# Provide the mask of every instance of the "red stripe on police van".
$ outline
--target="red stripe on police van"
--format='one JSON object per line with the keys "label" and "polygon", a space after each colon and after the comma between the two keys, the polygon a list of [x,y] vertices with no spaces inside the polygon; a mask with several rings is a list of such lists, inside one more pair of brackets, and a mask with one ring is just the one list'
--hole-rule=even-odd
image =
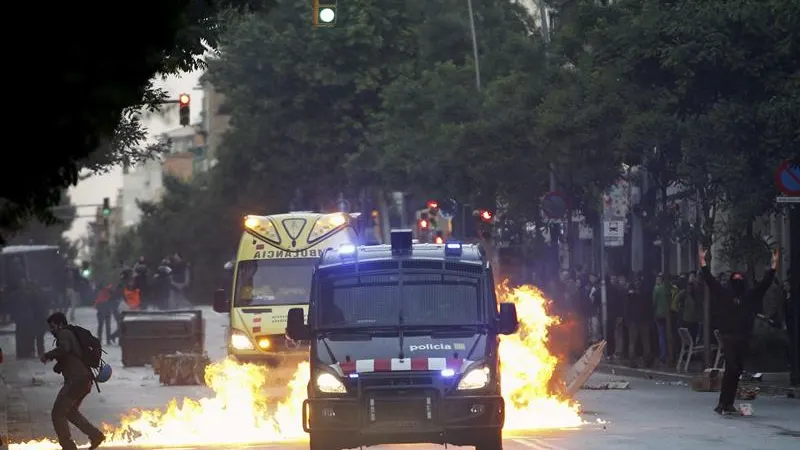
{"label": "red stripe on police van", "polygon": [[411,370],[429,370],[428,358],[412,358],[411,361]]}
{"label": "red stripe on police van", "polygon": [[344,361],[339,363],[339,367],[343,373],[343,374],[348,375],[348,374],[355,373],[356,365],[356,361],[350,360],[352,361]]}
{"label": "red stripe on police van", "polygon": [[431,371],[435,370],[452,369],[455,373],[460,373],[466,361],[459,358],[405,358],[403,359],[396,358],[392,359],[373,359],[350,361],[344,361],[337,364],[343,375],[355,373],[387,372],[396,371]]}

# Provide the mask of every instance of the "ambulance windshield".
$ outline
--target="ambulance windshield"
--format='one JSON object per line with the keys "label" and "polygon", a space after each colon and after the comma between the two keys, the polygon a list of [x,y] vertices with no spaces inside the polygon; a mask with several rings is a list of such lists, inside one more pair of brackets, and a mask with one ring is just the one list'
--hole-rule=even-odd
{"label": "ambulance windshield", "polygon": [[306,258],[304,259],[272,259],[240,261],[237,268],[237,275],[235,301],[236,307],[305,304],[309,302],[311,278],[317,258]]}

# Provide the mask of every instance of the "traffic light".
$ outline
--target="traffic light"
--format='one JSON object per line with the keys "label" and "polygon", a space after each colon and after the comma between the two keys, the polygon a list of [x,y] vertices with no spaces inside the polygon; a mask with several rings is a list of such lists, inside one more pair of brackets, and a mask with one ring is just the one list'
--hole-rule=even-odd
{"label": "traffic light", "polygon": [[481,222],[488,223],[492,223],[494,218],[494,214],[491,211],[487,210],[478,210],[475,214],[479,219]]}
{"label": "traffic light", "polygon": [[184,93],[179,95],[179,117],[181,126],[188,126],[190,123],[190,95]]}
{"label": "traffic light", "polygon": [[102,213],[105,218],[109,217],[111,213],[110,200],[109,198],[104,198],[103,201]]}
{"label": "traffic light", "polygon": [[85,278],[89,278],[91,275],[91,269],[88,261],[83,261],[81,267],[81,275]]}
{"label": "traffic light", "polygon": [[313,0],[313,6],[312,10],[314,27],[334,27],[338,18],[337,0]]}

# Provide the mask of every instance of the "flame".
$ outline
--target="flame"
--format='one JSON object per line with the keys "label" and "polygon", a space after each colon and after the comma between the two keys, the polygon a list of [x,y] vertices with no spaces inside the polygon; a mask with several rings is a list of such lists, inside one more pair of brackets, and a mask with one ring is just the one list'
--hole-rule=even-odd
{"label": "flame", "polygon": [[[103,446],[118,446],[161,447],[230,445],[269,442],[307,441],[307,434],[302,430],[301,417],[302,401],[306,398],[309,375],[309,362],[300,363],[288,385],[289,392],[286,398],[276,404],[270,403],[262,391],[271,380],[270,369],[259,365],[241,364],[227,359],[206,368],[205,381],[215,393],[213,397],[194,400],[186,398],[180,401],[173,399],[164,410],[132,411],[122,417],[119,426],[103,425],[108,439]],[[559,321],[547,314],[547,299],[537,288],[530,286],[510,288],[507,280],[496,287],[499,301],[515,303],[520,321],[519,333],[501,338],[500,353],[502,360],[514,362],[501,366],[506,412],[505,431],[573,428],[584,424],[580,416],[578,404],[551,392],[550,383],[559,360],[548,350],[548,330]],[[10,450],[56,450],[61,447],[54,441],[40,440],[10,445]]]}
{"label": "flame", "polygon": [[512,289],[506,280],[497,287],[498,301],[515,303],[520,324],[519,332],[501,338],[499,353],[503,362],[501,372],[506,409],[505,430],[563,429],[576,427],[583,424],[577,403],[559,397],[550,390],[551,381],[559,361],[548,349],[549,328],[558,324],[558,318],[547,314],[547,300],[540,290],[532,286],[525,285]]}
{"label": "flame", "polygon": [[[271,404],[262,392],[271,378],[268,368],[252,364],[241,364],[228,359],[212,364],[206,369],[205,378],[207,384],[215,393],[214,397],[193,400],[186,398],[179,402],[173,399],[164,410],[134,410],[123,416],[118,427],[103,425],[107,438],[103,446],[133,446],[148,447],[229,445],[262,442],[286,442],[307,440],[307,434],[302,430],[301,417],[302,400],[306,398],[309,369],[308,362],[300,363],[288,385],[289,391],[288,396],[276,405]],[[61,446],[49,439],[17,444],[11,444],[9,450],[59,450]]]}

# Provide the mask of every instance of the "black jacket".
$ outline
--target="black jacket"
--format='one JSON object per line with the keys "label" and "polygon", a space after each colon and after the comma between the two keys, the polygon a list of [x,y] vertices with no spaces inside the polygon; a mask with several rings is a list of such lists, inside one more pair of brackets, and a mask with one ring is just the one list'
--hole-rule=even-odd
{"label": "black jacket", "polygon": [[719,282],[711,273],[707,265],[701,269],[701,276],[708,285],[712,296],[713,301],[717,302],[717,309],[719,313],[719,329],[721,334],[742,337],[748,337],[752,331],[756,314],[760,312],[763,299],[775,276],[775,271],[770,268],[765,273],[764,277],[752,288],[745,291],[741,296],[737,296],[731,288],[722,286]]}

